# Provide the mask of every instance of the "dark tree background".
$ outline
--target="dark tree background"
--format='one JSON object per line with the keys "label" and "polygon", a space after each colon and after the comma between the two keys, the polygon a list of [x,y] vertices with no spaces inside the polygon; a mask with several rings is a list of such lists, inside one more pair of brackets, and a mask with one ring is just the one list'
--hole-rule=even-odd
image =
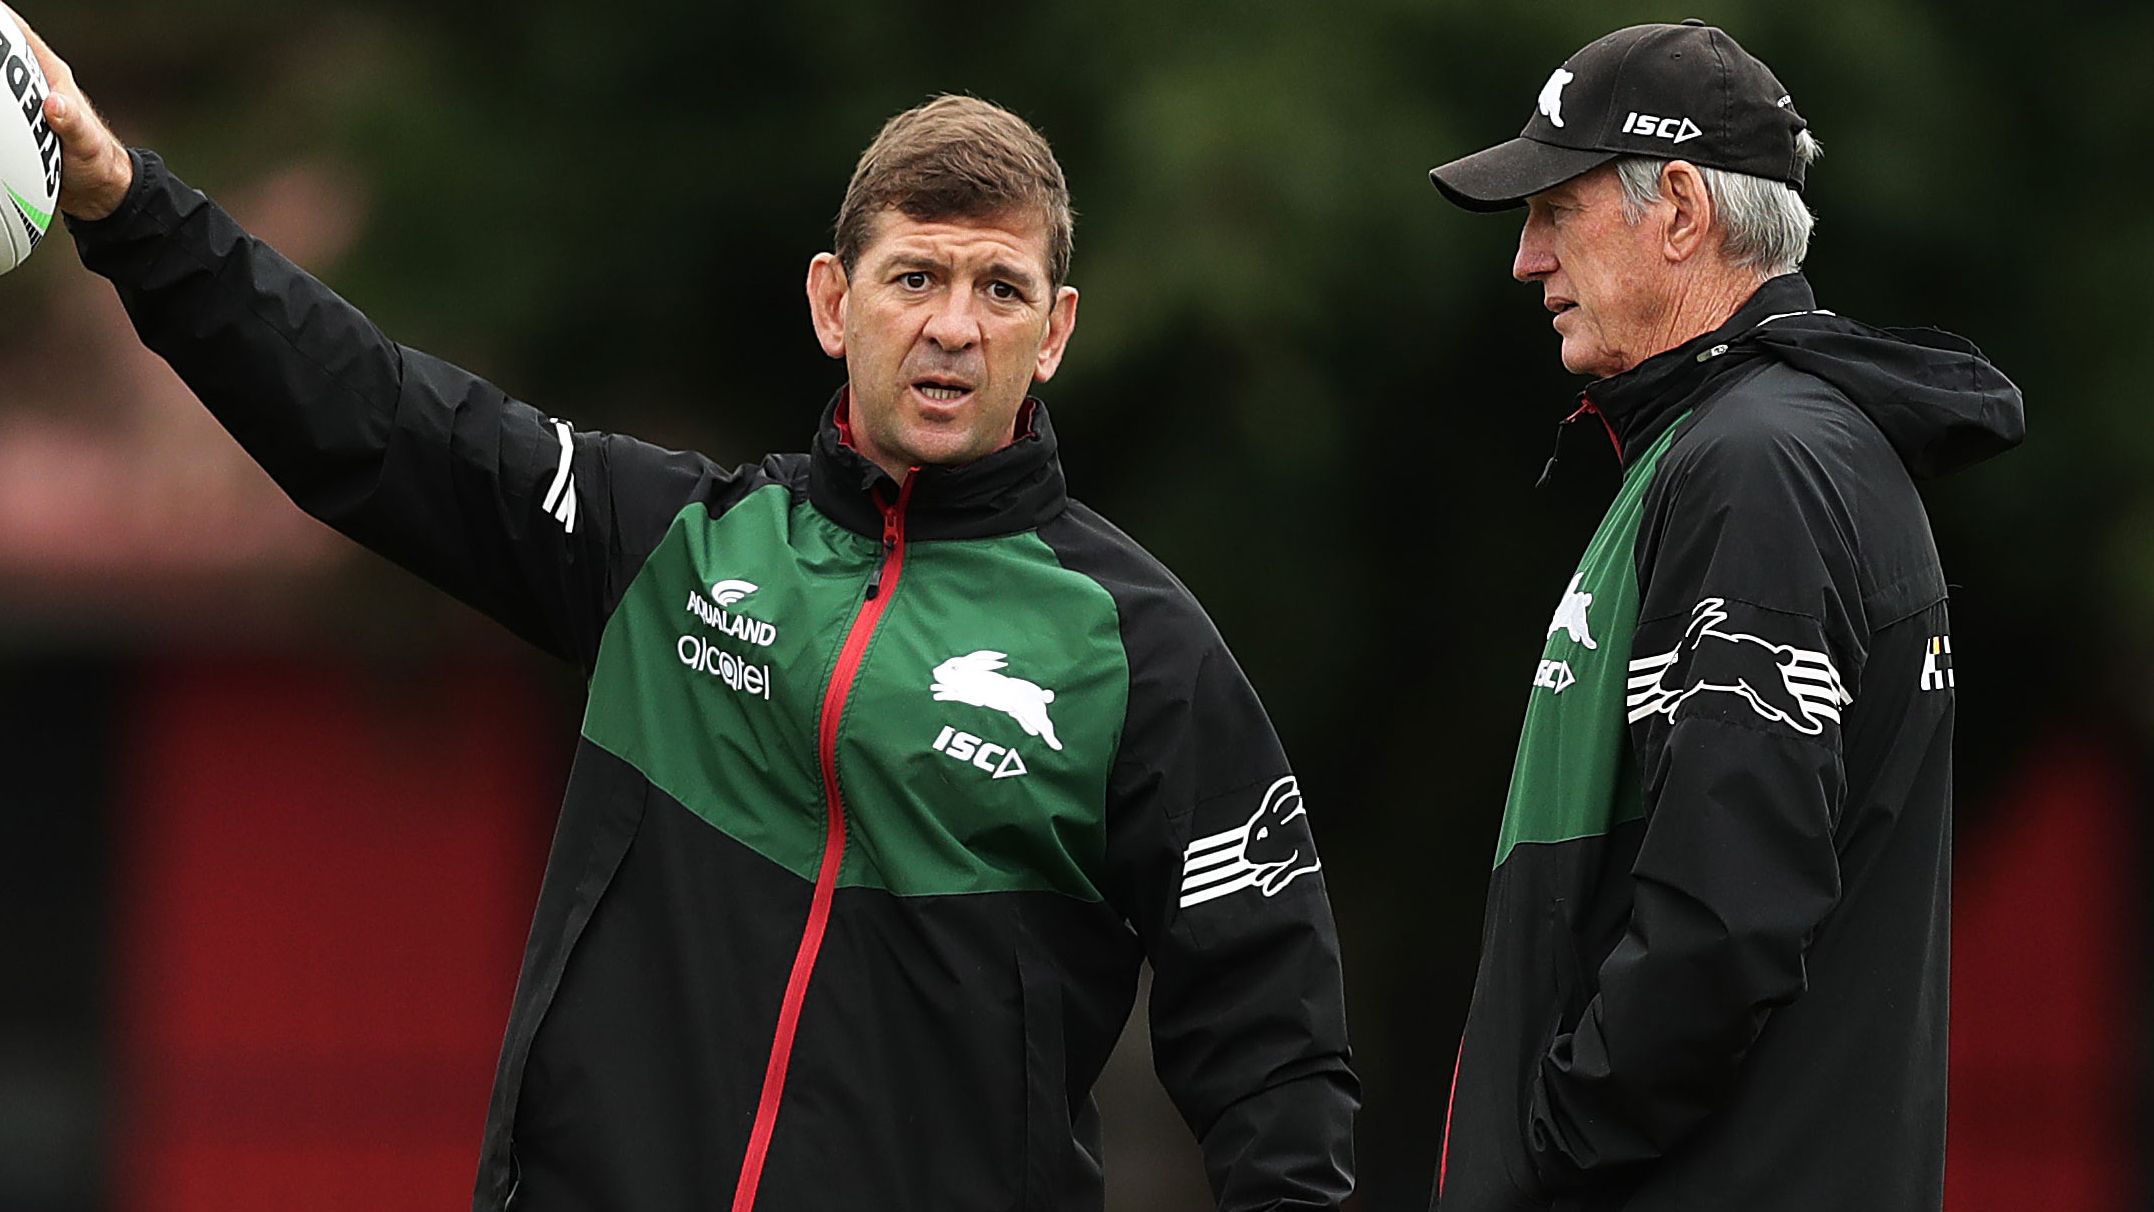
{"label": "dark tree background", "polygon": [[[221,198],[296,164],[320,167],[362,216],[353,242],[316,269],[401,340],[469,365],[551,412],[733,460],[801,445],[842,369],[819,354],[800,292],[856,156],[885,117],[938,91],[974,92],[1017,109],[1053,140],[1075,191],[1080,324],[1064,373],[1048,389],[1073,490],[1147,544],[1201,596],[1264,696],[1307,789],[1346,946],[1361,1074],[1366,1208],[1424,1206],[1511,751],[1546,618],[1616,481],[1604,442],[1570,431],[1553,484],[1533,486],[1581,383],[1563,373],[1535,291],[1507,279],[1518,218],[1455,212],[1427,184],[1427,167],[1516,132],[1549,70],[1583,42],[1623,23],[1704,15],[1773,65],[1827,148],[1807,195],[1820,220],[1808,269],[1823,305],[1882,325],[1933,324],[1972,336],[2027,392],[2033,435],[2022,451],[1926,490],[1958,616],[1963,840],[1980,837],[2000,784],[2045,737],[2094,736],[2137,762],[2148,746],[2146,617],[2154,608],[2154,433],[2141,392],[2154,222],[2142,149],[2154,143],[2154,6],[1857,0],[1495,5],[1446,0],[1206,4],[622,4],[73,0],[23,5],[129,139],[156,147],[193,183]],[[199,625],[180,639],[93,609],[110,624],[66,632],[35,611],[9,629],[10,694],[51,694],[53,662],[74,660],[123,687],[127,653],[168,644],[246,645]],[[370,563],[350,578],[370,603],[369,644],[398,649],[466,626]],[[0,317],[29,316],[81,271],[60,237],[0,288]],[[94,933],[99,890],[87,879],[72,912]],[[57,980],[93,1007],[95,980]]]}

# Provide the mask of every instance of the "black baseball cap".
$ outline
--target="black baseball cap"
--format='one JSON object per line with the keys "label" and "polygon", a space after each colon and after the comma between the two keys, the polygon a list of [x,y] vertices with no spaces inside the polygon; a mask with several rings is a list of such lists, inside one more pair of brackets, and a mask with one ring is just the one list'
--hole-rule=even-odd
{"label": "black baseball cap", "polygon": [[1431,169],[1431,179],[1446,198],[1465,209],[1486,212],[1517,207],[1527,198],[1628,153],[1670,159],[1781,181],[1801,189],[1806,165],[1796,148],[1796,136],[1808,126],[1773,73],[1724,31],[1695,18],[1680,23],[1631,26],[1606,35],[1573,54],[1543,85],[1535,110],[1519,137]]}

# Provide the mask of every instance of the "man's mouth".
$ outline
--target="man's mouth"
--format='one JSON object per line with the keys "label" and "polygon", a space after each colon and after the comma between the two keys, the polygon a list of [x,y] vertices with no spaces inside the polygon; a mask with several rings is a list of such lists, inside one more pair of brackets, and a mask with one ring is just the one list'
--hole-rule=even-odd
{"label": "man's mouth", "polygon": [[972,385],[958,381],[935,379],[923,379],[912,382],[913,389],[925,400],[939,404],[947,404],[959,402],[971,395],[974,389]]}
{"label": "man's mouth", "polygon": [[1559,316],[1572,310],[1578,306],[1575,301],[1559,296],[1550,296],[1544,300],[1544,306],[1551,312]]}

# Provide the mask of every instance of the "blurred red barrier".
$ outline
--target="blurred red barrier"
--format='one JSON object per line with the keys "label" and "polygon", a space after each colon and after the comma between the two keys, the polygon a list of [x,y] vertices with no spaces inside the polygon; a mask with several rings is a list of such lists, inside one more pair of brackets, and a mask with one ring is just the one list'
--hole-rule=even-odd
{"label": "blurred red barrier", "polygon": [[2061,744],[2039,749],[1985,821],[1983,833],[1961,837],[1955,889],[1947,1207],[1954,1212],[2115,1212],[2129,1206],[2136,1181],[2136,1086],[2143,1011],[2137,1005],[2144,982],[2139,903],[2133,891],[2136,804],[2121,763],[2089,745]]}
{"label": "blurred red barrier", "polygon": [[487,1094],[537,880],[565,742],[523,678],[493,666],[421,667],[386,673],[351,663],[198,660],[149,667],[126,748],[132,762],[119,823],[115,1207],[131,1212],[443,1209],[467,1206]]}

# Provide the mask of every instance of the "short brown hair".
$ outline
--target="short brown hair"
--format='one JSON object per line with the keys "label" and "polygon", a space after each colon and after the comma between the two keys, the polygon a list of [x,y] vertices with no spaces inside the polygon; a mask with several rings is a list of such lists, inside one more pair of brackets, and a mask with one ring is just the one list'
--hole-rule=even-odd
{"label": "short brown hair", "polygon": [[1074,216],[1064,175],[1044,137],[1024,120],[1000,106],[975,97],[944,94],[891,118],[859,159],[835,223],[835,251],[850,275],[870,236],[874,217],[893,208],[916,220],[980,219],[1014,210],[1035,211],[1045,222],[1049,234],[1048,269],[1052,286],[1066,282],[1072,257]]}

